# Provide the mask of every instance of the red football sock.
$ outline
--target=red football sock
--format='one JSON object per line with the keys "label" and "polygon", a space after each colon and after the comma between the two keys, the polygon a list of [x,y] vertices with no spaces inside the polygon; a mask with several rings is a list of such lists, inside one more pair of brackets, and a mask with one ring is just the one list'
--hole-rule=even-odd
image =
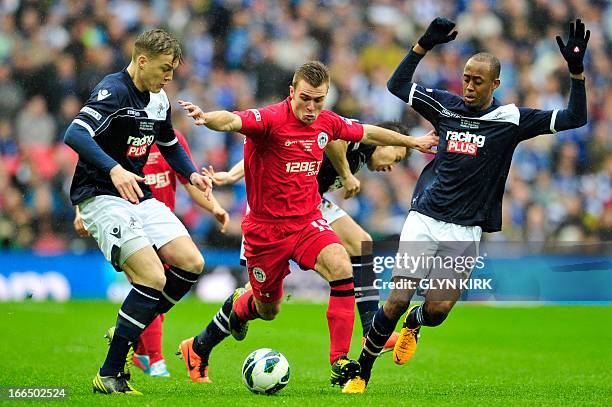
{"label": "red football sock", "polygon": [[328,324],[330,335],[330,365],[341,356],[348,354],[351,340],[354,322],[354,309],[355,305],[354,288],[354,282],[352,277],[345,279],[330,282],[331,289],[327,313]]}
{"label": "red football sock", "polygon": [[164,319],[164,315],[158,315],[153,321],[141,334],[139,344],[143,346],[149,356],[150,365],[151,364],[163,359],[162,348],[162,322]]}
{"label": "red football sock", "polygon": [[147,353],[147,351],[144,345],[144,343],[142,339],[142,334],[145,332],[143,331],[135,349],[135,353],[141,355],[146,355]]}
{"label": "red football sock", "polygon": [[242,320],[253,320],[259,318],[259,315],[256,309],[252,290],[249,290],[244,293],[237,299],[233,305],[233,309],[237,316]]}

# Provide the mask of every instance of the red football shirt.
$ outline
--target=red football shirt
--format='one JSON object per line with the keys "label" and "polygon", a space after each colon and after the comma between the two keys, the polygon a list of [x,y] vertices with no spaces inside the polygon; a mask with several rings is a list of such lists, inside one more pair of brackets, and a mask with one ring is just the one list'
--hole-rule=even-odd
{"label": "red football shirt", "polygon": [[247,198],[251,213],[254,218],[267,219],[299,218],[311,215],[317,211],[320,200],[316,178],[321,165],[325,148],[329,141],[339,139],[356,142],[363,138],[363,127],[358,122],[343,118],[331,111],[323,110],[313,124],[307,125],[294,116],[289,97],[282,102],[262,108],[236,112],[242,119],[242,128],[240,132],[246,136],[244,151],[244,161]]}
{"label": "red football shirt", "polygon": [[[145,177],[145,183],[150,186],[154,197],[168,206],[173,212],[175,208],[176,198],[176,178],[183,184],[190,182],[174,171],[174,170],[163,157],[156,144],[152,144],[147,162],[143,169]],[[174,131],[177,138],[193,162],[193,159],[189,147],[184,137],[176,128]]]}

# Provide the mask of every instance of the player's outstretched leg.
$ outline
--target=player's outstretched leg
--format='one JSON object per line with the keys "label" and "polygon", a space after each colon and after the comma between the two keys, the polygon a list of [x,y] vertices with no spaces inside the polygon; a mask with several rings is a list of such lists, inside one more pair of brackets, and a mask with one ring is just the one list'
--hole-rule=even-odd
{"label": "player's outstretched leg", "polygon": [[[170,266],[165,271],[166,283],[162,291],[162,297],[159,302],[157,310],[157,314],[165,314],[186,295],[197,281],[199,274],[194,272],[190,272],[176,267]],[[203,262],[200,270],[200,274],[203,269]]]}
{"label": "player's outstretched leg", "polygon": [[208,325],[200,334],[195,337],[184,340],[180,345],[177,355],[181,355],[186,364],[190,378],[194,382],[199,382],[212,383],[208,373],[208,360],[213,348],[230,335],[229,324],[229,315],[232,309],[233,299],[235,295],[239,295],[247,291],[243,288],[238,288],[233,294],[228,297],[221,308],[216,314]]}

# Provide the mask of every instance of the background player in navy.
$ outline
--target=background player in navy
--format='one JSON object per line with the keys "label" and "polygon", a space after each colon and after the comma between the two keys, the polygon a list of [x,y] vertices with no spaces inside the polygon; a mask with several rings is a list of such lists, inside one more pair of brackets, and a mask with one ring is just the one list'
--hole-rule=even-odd
{"label": "background player in navy", "polygon": [[[373,270],[371,256],[362,256],[362,243],[372,241],[370,235],[353,220],[348,214],[332,201],[324,197],[324,193],[344,187],[342,179],[347,179],[347,173],[352,176],[366,165],[372,171],[389,171],[408,155],[407,147],[391,146],[379,146],[338,140],[328,145],[317,178],[322,201],[319,207],[323,217],[336,233],[351,258],[355,287],[355,300],[360,316],[364,338],[371,325],[372,319],[379,306],[379,291],[374,286],[375,275]],[[194,338],[187,339],[184,344],[193,343],[193,350],[200,359],[198,369],[190,369],[187,357],[189,349],[181,351],[186,362],[191,381],[211,383],[208,373],[208,361],[213,348],[230,335],[229,319],[232,303],[232,296],[230,296],[205,329]],[[206,171],[217,185],[225,185],[232,184],[244,177],[244,161],[240,160],[229,172],[217,172],[211,167]],[[398,122],[385,122],[376,125],[408,136],[409,130]],[[389,351],[393,349],[398,335],[394,334],[387,342],[384,349]],[[332,150],[343,155],[343,159],[334,159],[335,166],[327,156]],[[436,136],[431,132],[422,138],[429,139],[432,143],[436,143]],[[246,266],[246,261],[241,252],[241,265]],[[334,167],[339,165],[343,167],[339,172]],[[244,290],[239,288],[237,293],[241,294]],[[345,176],[338,175],[344,171]]]}
{"label": "background player in navy", "polygon": [[[208,178],[200,175],[173,133],[170,104],[163,88],[173,77],[173,73],[181,61],[181,50],[178,41],[162,30],[154,29],[139,35],[135,42],[130,65],[122,71],[107,76],[96,86],[87,102],[65,132],[65,142],[80,155],[71,188],[71,200],[74,205],[78,205],[85,228],[92,234],[107,259],[118,269],[123,269],[134,286],[119,309],[115,331],[106,359],[93,381],[93,392],[141,394],[131,386],[124,371],[127,354],[142,332],[158,314],[164,314],[188,292],[203,269],[204,259],[182,224],[167,206],[152,197],[151,189],[144,183],[143,170],[152,144],[156,142],[161,153],[171,166],[192,184],[209,196],[212,185]],[[170,266],[165,273],[162,261]]]}
{"label": "background player in navy", "polygon": [[[501,230],[501,207],[504,188],[514,150],[521,141],[540,135],[583,126],[587,120],[583,59],[590,33],[579,20],[571,24],[567,44],[557,37],[559,47],[568,64],[571,80],[571,89],[568,107],[563,110],[546,111],[500,104],[492,95],[500,83],[500,64],[496,57],[487,53],[477,53],[466,62],[463,74],[463,98],[445,91],[425,88],[412,82],[412,77],[418,63],[435,45],[452,41],[457,35],[454,23],[444,18],[437,18],[430,25],[425,33],[400,64],[388,82],[388,89],[410,105],[433,125],[440,138],[437,157],[425,167],[417,183],[411,209],[403,228],[399,242],[420,242],[436,252],[458,250],[454,254],[462,255],[464,250],[476,250],[482,233]],[[415,290],[394,288],[385,304],[376,314],[359,359],[362,368],[361,376],[349,381],[342,390],[346,393],[363,393],[370,378],[372,366],[381,349],[410,303]],[[436,326],[442,323],[461,294],[460,290],[433,293],[430,289],[423,304],[412,308],[406,316],[402,330],[394,351],[394,361],[398,364],[405,364],[415,353],[420,326]],[[427,278],[443,270],[421,268],[409,271],[395,267],[392,281],[399,282]],[[455,242],[454,247],[448,248],[443,242]],[[461,278],[470,277],[468,271]]]}

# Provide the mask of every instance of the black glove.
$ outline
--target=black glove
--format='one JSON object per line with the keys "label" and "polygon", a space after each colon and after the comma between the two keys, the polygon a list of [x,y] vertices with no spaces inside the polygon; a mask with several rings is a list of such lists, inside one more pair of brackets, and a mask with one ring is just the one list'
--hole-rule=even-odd
{"label": "black glove", "polygon": [[425,49],[430,50],[436,45],[449,42],[455,39],[458,33],[457,31],[450,32],[455,27],[455,23],[443,17],[438,17],[434,20],[433,20],[422,37],[418,40],[418,44]]}
{"label": "black glove", "polygon": [[584,70],[583,60],[587,46],[588,41],[590,37],[590,30],[585,30],[585,26],[580,19],[577,19],[574,27],[574,23],[570,23],[569,35],[568,37],[567,44],[564,44],[560,36],[556,36],[556,40],[559,46],[560,51],[567,62],[571,74],[581,74]]}

